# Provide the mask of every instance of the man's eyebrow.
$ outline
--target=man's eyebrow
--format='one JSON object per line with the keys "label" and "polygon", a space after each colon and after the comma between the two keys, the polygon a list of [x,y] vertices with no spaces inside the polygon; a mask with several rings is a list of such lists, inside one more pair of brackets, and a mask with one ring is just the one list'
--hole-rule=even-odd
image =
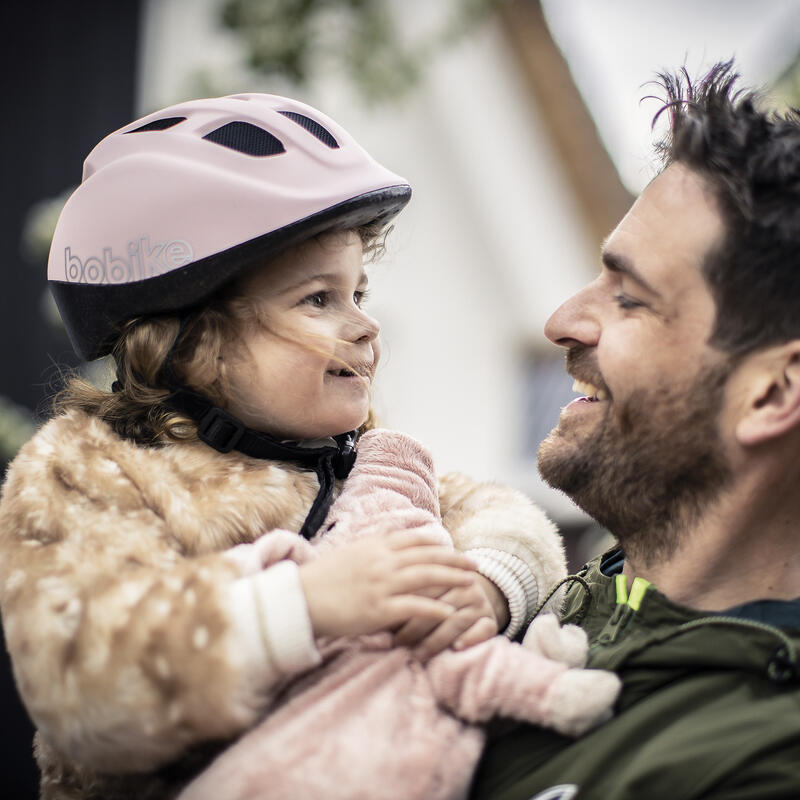
{"label": "man's eyebrow", "polygon": [[621,273],[627,276],[653,295],[660,297],[660,293],[646,280],[627,257],[604,248],[601,252],[601,259],[603,264],[610,272]]}

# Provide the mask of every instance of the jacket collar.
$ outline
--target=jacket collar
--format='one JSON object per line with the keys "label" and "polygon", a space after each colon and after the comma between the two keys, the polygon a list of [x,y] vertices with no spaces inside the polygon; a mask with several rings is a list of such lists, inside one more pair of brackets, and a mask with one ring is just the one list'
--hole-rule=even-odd
{"label": "jacket collar", "polygon": [[[702,671],[731,671],[754,674],[778,684],[800,685],[800,630],[770,624],[740,615],[706,612],[673,603],[648,582],[638,577],[629,588],[621,573],[623,560],[618,552],[611,551],[591,562],[582,573],[583,583],[573,586],[567,597],[565,621],[580,621],[589,636],[591,644],[589,666],[630,674],[658,673],[665,682],[676,680],[681,673]],[[613,575],[604,574],[603,569],[616,571]]]}
{"label": "jacket collar", "polygon": [[[800,628],[800,597],[787,601],[779,600],[759,600],[737,605],[720,612],[702,612],[707,616],[723,616],[755,621],[779,627]],[[615,547],[603,554],[599,561],[599,570],[602,575],[609,577],[614,577],[622,572],[625,561],[624,553],[621,548]]]}

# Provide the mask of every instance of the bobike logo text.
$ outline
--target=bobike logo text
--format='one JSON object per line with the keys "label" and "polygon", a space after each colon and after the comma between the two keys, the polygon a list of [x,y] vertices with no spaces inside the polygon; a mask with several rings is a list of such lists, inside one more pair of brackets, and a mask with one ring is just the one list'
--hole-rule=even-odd
{"label": "bobike logo text", "polygon": [[162,242],[151,243],[147,235],[128,242],[127,253],[123,256],[112,253],[112,247],[104,247],[101,256],[90,256],[84,259],[72,252],[70,247],[65,247],[65,273],[68,281],[73,282],[95,284],[112,283],[126,283],[156,276],[188,264],[194,259],[193,249],[187,241],[179,239]]}
{"label": "bobike logo text", "polygon": [[574,784],[561,784],[563,785],[554,786],[528,799],[530,800],[571,800],[576,797],[579,787]]}

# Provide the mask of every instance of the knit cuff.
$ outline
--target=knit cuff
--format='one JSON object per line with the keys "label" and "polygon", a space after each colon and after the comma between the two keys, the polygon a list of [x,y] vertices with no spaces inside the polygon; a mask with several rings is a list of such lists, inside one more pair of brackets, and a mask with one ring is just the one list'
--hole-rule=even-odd
{"label": "knit cuff", "polygon": [[278,677],[275,673],[292,674],[315,666],[322,661],[315,644],[312,628],[296,562],[284,560],[256,574],[234,581],[229,593],[233,623],[236,630],[240,656],[248,664],[267,669],[269,677]]}
{"label": "knit cuff", "polygon": [[315,644],[312,626],[305,597],[300,580],[298,566],[294,561],[284,560],[253,577],[253,587],[263,637],[274,663],[282,673],[290,674],[316,666],[322,661]]}
{"label": "knit cuff", "polygon": [[535,577],[526,563],[519,558],[502,550],[491,548],[474,548],[464,553],[476,562],[478,572],[493,582],[505,596],[508,603],[510,620],[503,634],[509,638],[514,638],[535,610],[538,603],[538,585]]}

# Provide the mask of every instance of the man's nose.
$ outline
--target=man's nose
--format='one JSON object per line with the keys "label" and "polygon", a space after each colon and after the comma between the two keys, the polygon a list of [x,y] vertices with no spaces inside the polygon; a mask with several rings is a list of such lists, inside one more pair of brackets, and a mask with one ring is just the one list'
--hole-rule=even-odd
{"label": "man's nose", "polygon": [[572,347],[577,344],[588,346],[595,346],[599,340],[600,332],[600,323],[593,300],[593,286],[589,285],[558,307],[545,324],[544,332],[548,339],[558,345],[565,347]]}

